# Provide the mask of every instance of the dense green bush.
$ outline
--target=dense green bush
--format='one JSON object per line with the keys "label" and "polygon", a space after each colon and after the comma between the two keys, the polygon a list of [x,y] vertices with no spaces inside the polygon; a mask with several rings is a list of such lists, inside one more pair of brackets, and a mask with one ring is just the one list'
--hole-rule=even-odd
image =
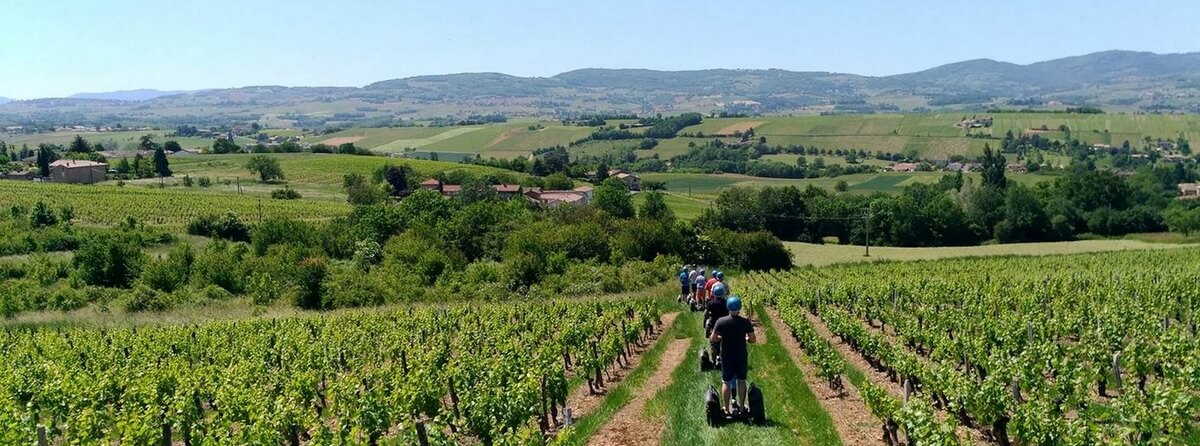
{"label": "dense green bush", "polygon": [[81,280],[90,285],[122,288],[129,287],[140,275],[146,256],[140,245],[140,241],[134,236],[122,233],[101,233],[93,236],[84,241],[76,252],[73,261],[76,272]]}
{"label": "dense green bush", "polygon": [[211,215],[206,215],[198,217],[189,223],[187,229],[188,234],[202,236],[220,238],[235,241],[249,241],[249,229],[234,213],[227,213],[223,216]]}

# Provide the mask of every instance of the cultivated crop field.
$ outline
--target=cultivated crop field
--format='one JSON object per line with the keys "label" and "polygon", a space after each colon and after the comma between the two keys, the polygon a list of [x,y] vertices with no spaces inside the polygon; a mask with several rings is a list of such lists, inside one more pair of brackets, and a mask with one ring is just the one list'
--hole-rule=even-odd
{"label": "cultivated crop field", "polygon": [[1200,383],[1200,341],[1195,328],[1200,319],[1200,298],[1194,285],[1200,275],[1193,266],[1200,256],[1194,248],[1031,258],[1017,257],[852,265],[753,275],[742,289],[746,295],[774,304],[828,385],[853,387],[886,436],[922,444],[956,444],[966,442],[1085,445],[1102,444],[1196,444],[1200,439],[1200,397],[1194,391]]}
{"label": "cultivated crop field", "polygon": [[[911,184],[922,183],[930,184],[935,183],[948,174],[943,172],[928,172],[894,173],[880,173],[844,175],[831,178],[801,179],[788,179],[766,178],[734,174],[693,174],[671,173],[648,173],[640,175],[643,181],[652,181],[663,182],[672,193],[684,196],[713,197],[719,194],[722,189],[733,187],[750,187],[754,188],[792,186],[803,188],[813,186],[833,191],[839,181],[846,181],[849,192],[860,193],[898,193],[905,187]],[[1028,174],[1010,174],[1006,176],[1011,180],[1030,185],[1045,181],[1051,181],[1053,177]],[[981,180],[978,173],[967,173],[965,177],[977,183]]]}
{"label": "cultivated crop field", "polygon": [[299,444],[302,438],[309,444],[460,444],[464,441],[515,445],[544,434],[559,419],[573,377],[599,379],[600,369],[627,359],[630,346],[648,337],[660,322],[660,312],[651,300],[623,300],[599,302],[542,302],[524,305],[481,305],[357,312],[347,314],[222,322],[199,326],[173,325],[102,330],[89,329],[0,331],[4,368],[0,372],[0,444],[26,444],[37,438],[36,425],[45,426],[47,437],[55,443],[68,439],[75,444],[173,444]]}
{"label": "cultivated crop field", "polygon": [[[278,159],[288,185],[300,189],[310,189],[333,193],[341,190],[343,177],[347,174],[359,174],[369,177],[378,168],[387,165],[408,165],[420,176],[433,176],[439,173],[454,170],[466,170],[479,173],[506,173],[510,175],[521,175],[514,172],[489,167],[413,159],[401,159],[373,156],[296,153],[292,154],[273,154],[269,156]],[[195,178],[205,176],[215,179],[241,178],[244,187],[254,180],[253,174],[245,169],[246,162],[255,155],[247,154],[231,154],[227,155],[205,155],[187,158],[173,158],[171,167],[177,180],[185,175]]]}
{"label": "cultivated crop field", "polygon": [[250,196],[190,189],[160,188],[149,186],[129,186],[121,187],[106,185],[93,186],[9,181],[0,181],[0,192],[6,207],[17,205],[28,208],[41,201],[56,209],[66,205],[73,208],[75,217],[80,223],[109,226],[125,223],[127,216],[149,225],[181,228],[197,216],[232,212],[243,217],[256,219],[261,214],[265,218],[277,216],[305,220],[322,220],[348,214],[351,208],[346,203],[302,200],[274,200]]}

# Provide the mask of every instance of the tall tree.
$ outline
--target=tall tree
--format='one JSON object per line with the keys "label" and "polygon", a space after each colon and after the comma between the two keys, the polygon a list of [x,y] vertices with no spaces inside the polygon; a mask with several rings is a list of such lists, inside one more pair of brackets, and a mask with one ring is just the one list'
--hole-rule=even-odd
{"label": "tall tree", "polygon": [[597,184],[603,183],[609,176],[608,174],[609,168],[606,162],[601,162],[596,169],[596,173],[595,180]]}
{"label": "tall tree", "polygon": [[249,160],[246,165],[246,169],[253,173],[258,174],[262,182],[267,182],[276,179],[284,179],[284,174],[282,168],[276,158],[264,155],[256,155]]}
{"label": "tall tree", "polygon": [[630,218],[634,216],[634,209],[628,188],[625,183],[614,178],[605,181],[595,190],[593,204],[596,208],[616,217],[621,218]]}
{"label": "tall tree", "polygon": [[663,193],[656,191],[651,191],[643,194],[645,200],[638,210],[638,217],[663,221],[673,221],[675,217],[673,211],[669,208],[665,202]]}
{"label": "tall tree", "polygon": [[123,156],[117,164],[115,169],[118,174],[128,174],[133,172],[133,168],[128,158]]}
{"label": "tall tree", "polygon": [[386,182],[389,187],[389,192],[391,196],[402,197],[408,195],[410,187],[409,184],[409,178],[414,174],[410,166],[404,165],[397,166],[388,164],[378,169],[374,174],[374,180],[377,182]]}
{"label": "tall tree", "polygon": [[164,148],[161,145],[155,148],[153,157],[155,173],[161,177],[170,177],[172,174]]}
{"label": "tall tree", "polygon": [[54,149],[54,146],[46,144],[39,144],[37,152],[37,158],[36,162],[40,172],[40,176],[45,177],[50,177],[50,163],[56,160],[57,156]]}
{"label": "tall tree", "polygon": [[987,187],[1006,188],[1005,170],[1007,166],[1006,160],[1004,156],[997,152],[993,152],[989,144],[985,144],[983,157],[981,161],[982,179],[983,186]]}
{"label": "tall tree", "polygon": [[153,141],[153,134],[147,134],[140,137],[139,150],[144,151],[153,151],[160,146],[157,143]]}
{"label": "tall tree", "polygon": [[176,153],[182,150],[182,148],[178,142],[173,140],[169,140],[162,145],[163,149],[171,153]]}
{"label": "tall tree", "polygon": [[83,138],[77,134],[68,147],[68,153],[90,153],[93,149],[91,145]]}

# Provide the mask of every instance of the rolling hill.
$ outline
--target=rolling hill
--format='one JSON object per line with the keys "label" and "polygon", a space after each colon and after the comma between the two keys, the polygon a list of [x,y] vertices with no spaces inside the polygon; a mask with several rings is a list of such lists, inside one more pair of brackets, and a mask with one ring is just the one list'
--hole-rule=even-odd
{"label": "rolling hill", "polygon": [[167,96],[190,93],[195,92],[186,90],[172,91],[163,91],[152,89],[139,89],[135,90],[128,90],[97,93],[78,93],[69,97],[73,99],[90,99],[105,100],[128,101],[143,101],[157,98]]}
{"label": "rolling hill", "polygon": [[1109,51],[1022,65],[979,58],[911,73],[879,77],[823,72],[797,72],[777,69],[668,71],[637,69],[580,69],[548,77],[520,77],[497,73],[468,73],[411,77],[377,82],[361,88],[257,86],[182,93],[138,90],[16,102],[0,105],[0,123],[31,121],[50,124],[104,123],[115,122],[162,125],[213,124],[252,120],[279,126],[386,125],[397,120],[498,113],[514,116],[565,116],[594,112],[661,113],[731,111],[751,113],[864,113],[924,110],[978,111],[991,107],[1048,107],[1068,105],[1094,105],[1122,111],[1200,111],[1200,53],[1165,54],[1125,51]]}

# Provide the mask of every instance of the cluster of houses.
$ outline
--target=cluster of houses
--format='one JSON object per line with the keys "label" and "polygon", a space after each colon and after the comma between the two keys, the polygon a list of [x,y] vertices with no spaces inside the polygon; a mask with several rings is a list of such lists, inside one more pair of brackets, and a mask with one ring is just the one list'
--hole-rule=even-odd
{"label": "cluster of houses", "polygon": [[[615,178],[625,183],[629,190],[634,191],[641,191],[641,183],[640,178],[621,169],[609,169],[607,172],[609,178]],[[599,178],[597,171],[590,171],[586,173],[588,180],[594,183],[598,182]]]}
{"label": "cluster of houses", "polygon": [[[979,165],[975,163],[953,162],[943,164],[939,163],[934,163],[942,167],[935,169],[946,172],[960,172],[967,173],[975,170]],[[921,169],[918,163],[903,162],[894,164],[888,169],[892,172],[916,172]],[[1027,171],[1026,165],[1019,163],[1009,163],[1006,167],[1007,171],[1015,173],[1023,173]]]}
{"label": "cluster of houses", "polygon": [[[86,160],[57,160],[49,164],[50,170],[50,176],[46,180],[58,183],[81,184],[93,184],[107,180],[108,164]],[[0,176],[0,179],[27,181],[32,181],[40,178],[34,172],[26,170],[11,171]]]}
{"label": "cluster of houses", "polygon": [[974,117],[974,116],[968,119],[965,118],[955,125],[963,129],[986,128],[993,126],[993,118],[989,116],[981,117]]}
{"label": "cluster of houses", "polygon": [[[594,187],[590,186],[582,186],[567,190],[547,190],[537,187],[526,187],[516,184],[499,184],[490,186],[503,199],[509,199],[522,198],[545,207],[578,206],[590,204],[593,198]],[[451,197],[461,193],[464,188],[460,185],[447,184],[433,177],[420,182],[420,188],[435,191],[446,197]],[[639,191],[641,187],[641,181],[639,177],[619,169],[613,169],[608,171],[610,178],[615,178],[625,183],[631,191]],[[597,180],[596,172],[588,172],[589,179],[593,181]]]}
{"label": "cluster of houses", "polygon": [[[545,190],[535,187],[526,188],[516,184],[500,184],[491,186],[502,199],[512,199],[520,197],[546,207],[571,206],[585,205],[591,203],[594,189],[590,186],[577,187],[571,190]],[[462,185],[446,184],[439,180],[431,178],[420,182],[420,188],[436,191],[447,197],[452,197],[462,192]]]}
{"label": "cluster of houses", "polygon": [[1178,191],[1177,199],[1183,200],[1200,198],[1200,184],[1194,183],[1181,183],[1177,185]]}

